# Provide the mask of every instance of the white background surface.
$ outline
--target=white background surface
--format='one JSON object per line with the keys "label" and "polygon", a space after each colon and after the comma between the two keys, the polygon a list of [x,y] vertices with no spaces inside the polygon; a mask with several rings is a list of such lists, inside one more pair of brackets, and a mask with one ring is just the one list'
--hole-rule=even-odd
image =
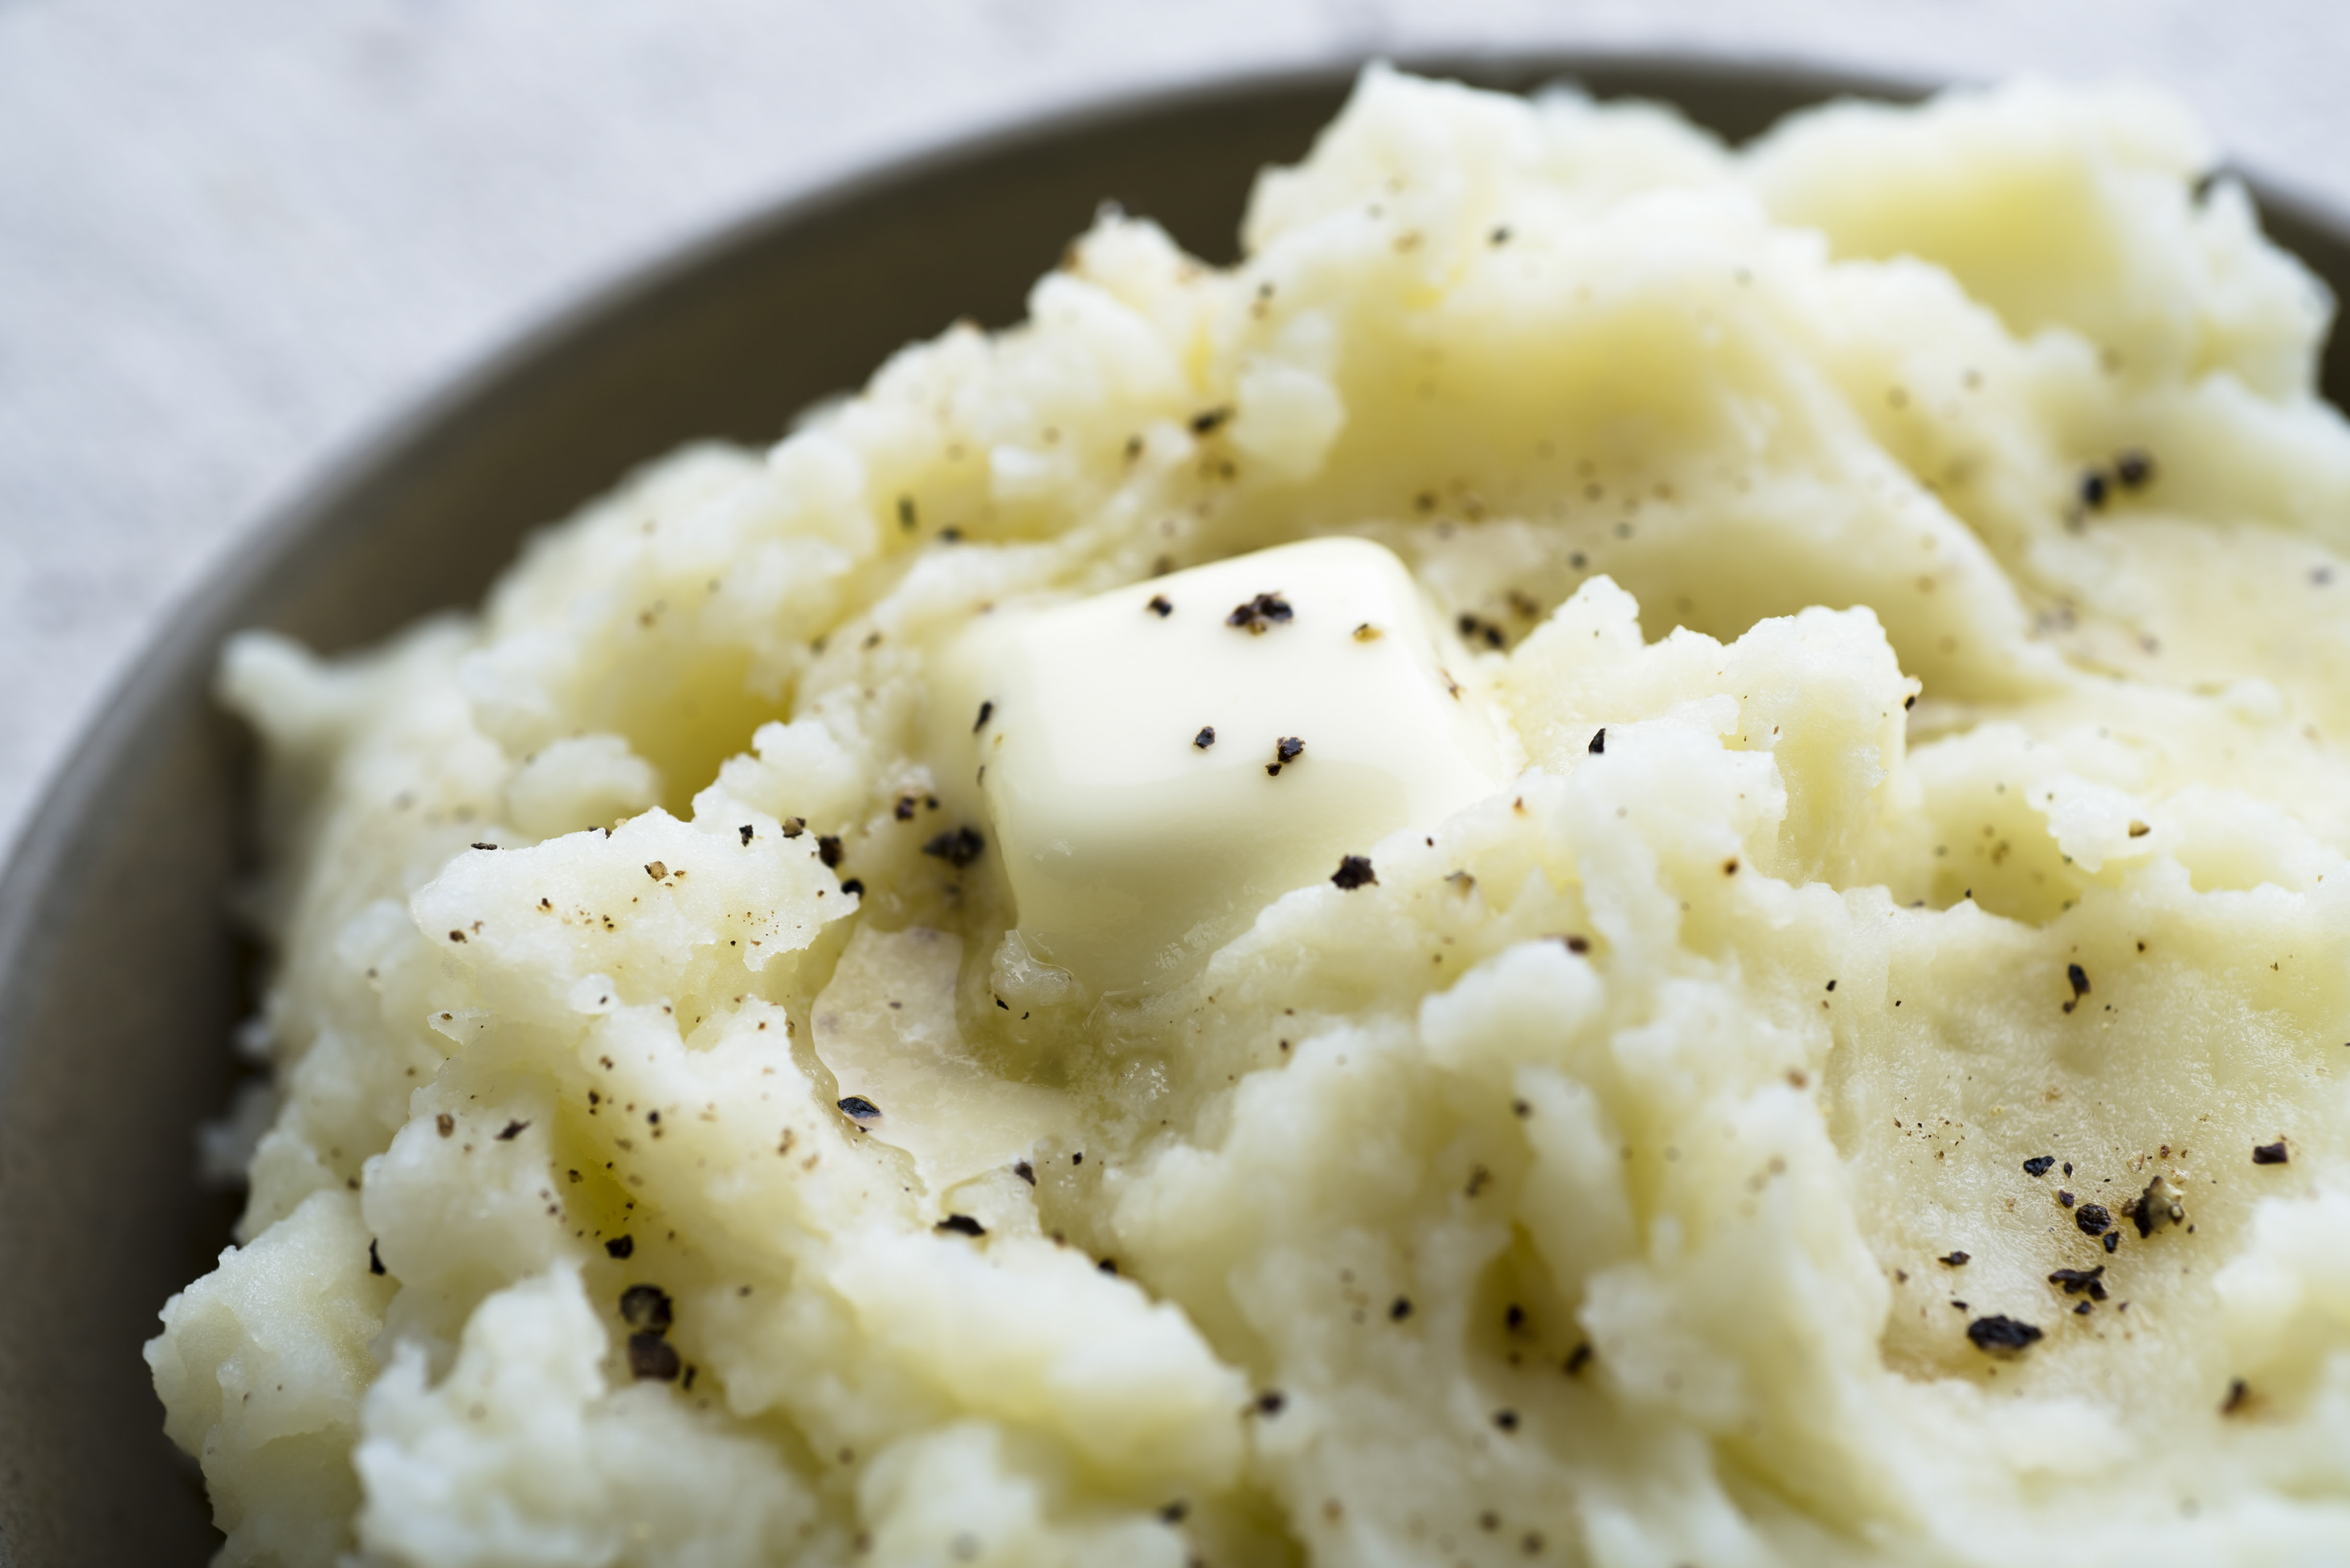
{"label": "white background surface", "polygon": [[328,456],[527,323],[634,262],[756,205],[896,154],[1062,106],[1232,72],[1390,53],[1539,47],[1681,48],[1964,79],[2029,71],[2067,78],[2145,78],[2181,92],[2241,162],[2350,212],[2350,0],[0,0],[0,846],[11,843],[78,732],[172,605]]}

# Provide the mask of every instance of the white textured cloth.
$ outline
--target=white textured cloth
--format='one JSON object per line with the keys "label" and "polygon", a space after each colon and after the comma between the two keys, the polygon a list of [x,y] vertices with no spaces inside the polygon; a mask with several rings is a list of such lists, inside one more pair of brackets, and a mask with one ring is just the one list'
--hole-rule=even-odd
{"label": "white textured cloth", "polygon": [[2350,103],[2338,80],[2350,51],[2350,5],[2324,0],[674,0],[659,5],[608,0],[0,0],[0,846],[12,840],[95,707],[178,599],[331,454],[525,324],[600,280],[732,215],[887,157],[1054,109],[1233,72],[1361,57],[1530,47],[1668,48],[1961,79],[2029,71],[2070,79],[2140,77],[2182,93],[2244,166],[2350,213]]}

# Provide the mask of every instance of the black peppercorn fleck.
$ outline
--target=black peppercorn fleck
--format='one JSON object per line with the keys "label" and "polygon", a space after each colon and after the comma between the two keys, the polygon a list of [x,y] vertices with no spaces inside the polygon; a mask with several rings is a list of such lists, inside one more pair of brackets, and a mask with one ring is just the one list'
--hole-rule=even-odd
{"label": "black peppercorn fleck", "polygon": [[1376,885],[1378,881],[1371,861],[1366,857],[1349,855],[1343,857],[1338,869],[1329,879],[1342,890],[1351,891],[1367,885]]}
{"label": "black peppercorn fleck", "polygon": [[983,836],[967,825],[939,834],[923,846],[921,852],[926,856],[945,860],[958,870],[967,867],[984,851],[985,842]]}
{"label": "black peppercorn fleck", "polygon": [[673,1381],[678,1377],[681,1368],[680,1359],[674,1348],[660,1334],[650,1332],[631,1334],[628,1343],[628,1357],[632,1376],[640,1380]]}
{"label": "black peppercorn fleck", "polygon": [[665,1334],[673,1323],[673,1304],[670,1296],[659,1287],[649,1283],[639,1283],[628,1287],[619,1297],[619,1311],[623,1320],[634,1329],[652,1334]]}
{"label": "black peppercorn fleck", "polygon": [[2018,1353],[2043,1338],[2043,1331],[2035,1325],[1999,1314],[1977,1318],[1967,1326],[1967,1336],[1978,1349],[1989,1353]]}
{"label": "black peppercorn fleck", "polygon": [[1294,607],[1275,591],[1257,594],[1253,598],[1238,606],[1227,616],[1227,626],[1247,630],[1253,635],[1263,635],[1274,625],[1289,622],[1294,617]]}
{"label": "black peppercorn fleck", "polygon": [[2107,1300],[2107,1290],[2102,1282],[2105,1266],[2099,1265],[2088,1270],[2059,1269],[2047,1276],[2049,1283],[2059,1285],[2067,1296],[2085,1293],[2095,1301]]}
{"label": "black peppercorn fleck", "polygon": [[1490,649],[1499,649],[1504,646],[1506,639],[1503,630],[1498,626],[1471,614],[1464,613],[1456,617],[1456,627],[1462,638],[1471,643],[1482,642]]}

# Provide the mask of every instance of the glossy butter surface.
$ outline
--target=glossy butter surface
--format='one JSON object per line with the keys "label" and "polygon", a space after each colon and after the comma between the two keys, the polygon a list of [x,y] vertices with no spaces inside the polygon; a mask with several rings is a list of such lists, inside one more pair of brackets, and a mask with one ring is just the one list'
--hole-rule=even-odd
{"label": "glossy butter surface", "polygon": [[973,722],[972,761],[1024,932],[1035,951],[1097,991],[1149,985],[1233,933],[1281,892],[1321,879],[1397,828],[1434,823],[1501,786],[1504,756],[1482,704],[1446,665],[1463,662],[1428,613],[1413,578],[1392,552],[1361,538],[1326,538],[1284,545],[1140,583],[1062,607],[990,618],[971,632],[954,662]]}

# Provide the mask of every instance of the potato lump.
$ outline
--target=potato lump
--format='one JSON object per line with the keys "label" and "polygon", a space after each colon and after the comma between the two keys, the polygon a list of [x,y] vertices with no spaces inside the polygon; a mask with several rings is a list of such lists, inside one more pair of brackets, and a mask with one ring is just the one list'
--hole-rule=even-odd
{"label": "potato lump", "polygon": [[[2257,223],[2196,124],[2152,91],[2023,84],[1808,111],[1735,151],[1656,106],[1497,95],[1373,68],[1304,161],[1260,177],[1231,271],[1188,259],[1152,223],[1107,212],[1000,335],[961,327],[903,351],[769,451],[690,447],[535,539],[482,607],[331,661],[261,633],[230,646],[221,688],[266,741],[270,991],[246,1043],[273,1070],[212,1143],[250,1179],[238,1246],[168,1304],[148,1353],[172,1438],[201,1459],[231,1564],[2271,1564],[2350,1561],[2350,427],[2314,389],[2331,299]],[[1241,914],[1152,984],[1092,987],[1021,931],[948,657],[967,628],[1265,548],[1342,535],[1400,558],[1452,649],[1443,669],[1509,752],[1501,786],[1440,820],[1413,821]]]}

